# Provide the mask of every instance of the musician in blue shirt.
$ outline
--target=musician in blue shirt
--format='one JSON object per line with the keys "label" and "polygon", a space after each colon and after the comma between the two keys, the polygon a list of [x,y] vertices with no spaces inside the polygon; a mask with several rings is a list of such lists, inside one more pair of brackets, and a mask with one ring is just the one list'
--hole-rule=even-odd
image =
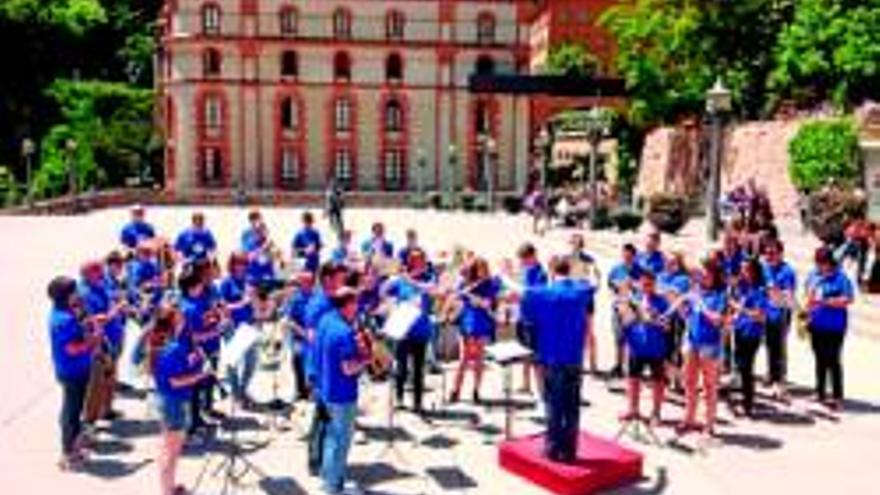
{"label": "musician in blue shirt", "polygon": [[486,343],[494,340],[496,327],[495,311],[501,287],[500,280],[491,275],[486,259],[476,258],[467,266],[463,285],[459,290],[462,306],[459,318],[459,325],[462,336],[462,350],[459,363],[454,380],[453,390],[450,397],[450,402],[458,402],[465,373],[468,369],[473,371],[474,387],[472,396],[475,403],[480,403],[480,390],[484,368],[484,353]]}
{"label": "musician in blue shirt", "polygon": [[660,250],[661,236],[659,232],[651,232],[646,239],[645,250],[639,253],[636,258],[636,263],[641,271],[650,271],[656,275],[658,275],[664,271],[664,256]]}
{"label": "musician in blue shirt", "polygon": [[729,284],[734,284],[741,271],[741,265],[746,259],[746,254],[740,245],[738,239],[734,233],[730,232],[724,236],[722,249],[720,252],[720,260],[724,271],[725,277]]}
{"label": "musician in blue shirt", "polygon": [[209,259],[213,259],[217,248],[216,241],[213,234],[210,229],[206,227],[204,213],[197,212],[192,215],[192,225],[180,233],[175,241],[174,250],[185,260],[189,262],[197,260]]}
{"label": "musician in blue shirt", "polygon": [[[691,289],[691,278],[684,260],[684,254],[679,251],[670,254],[666,259],[664,271],[657,278],[657,292],[666,299],[669,304],[674,304],[689,293]],[[666,337],[667,363],[667,375],[673,387],[681,387],[681,369],[683,358],[681,351],[683,336],[685,329],[685,320],[676,312],[668,316],[668,331],[664,333]]]}
{"label": "musician in blue shirt", "polygon": [[764,276],[767,283],[769,302],[766,325],[765,340],[767,356],[768,374],[776,397],[782,399],[786,398],[787,338],[792,319],[797,283],[796,273],[790,264],[783,259],[784,253],[784,247],[781,241],[773,240],[766,243],[763,251],[764,255]]}
{"label": "musician in blue shirt", "polygon": [[306,211],[302,216],[302,220],[303,226],[295,235],[291,243],[293,257],[299,259],[303,260],[305,269],[314,273],[318,270],[321,250],[323,246],[320,234],[314,226],[314,218],[311,212]]}
{"label": "musician in blue shirt", "polygon": [[142,206],[138,205],[131,209],[131,220],[122,229],[120,235],[120,243],[129,250],[134,250],[143,241],[152,239],[156,236],[154,227],[145,220],[145,211]]}
{"label": "musician in blue shirt", "polygon": [[102,337],[99,326],[90,332],[87,328],[74,280],[66,277],[57,277],[50,282],[47,291],[52,305],[48,320],[48,329],[51,346],[51,353],[56,379],[61,386],[63,397],[61,411],[59,417],[62,457],[58,466],[65,470],[78,469],[85,460],[81,447],[82,415],[91,369],[93,351],[101,343]]}
{"label": "musician in blue shirt", "polygon": [[155,309],[163,297],[164,291],[162,286],[161,271],[156,257],[156,253],[149,242],[143,242],[136,248],[136,256],[128,265],[127,271],[128,299],[137,321],[143,324],[150,320]]}
{"label": "musician in blue shirt", "polygon": [[666,381],[664,365],[665,359],[668,354],[666,335],[669,331],[668,321],[670,305],[666,298],[656,291],[656,275],[650,270],[643,270],[640,275],[638,291],[634,292],[629,299],[618,303],[629,305],[636,319],[625,324],[623,329],[629,357],[627,387],[628,411],[620,418],[625,421],[641,418],[639,405],[641,380],[646,369],[649,370],[652,388],[652,407],[651,421],[659,424],[661,417],[661,410],[664,399]]}
{"label": "musician in blue shirt", "polygon": [[315,274],[309,271],[304,271],[296,275],[295,288],[289,298],[284,304],[282,311],[282,324],[285,329],[291,354],[291,365],[294,377],[294,393],[293,402],[300,400],[307,400],[310,395],[310,387],[305,374],[304,350],[307,340],[306,309],[315,292]]}
{"label": "musician in blue shirt", "polygon": [[[549,281],[546,271],[539,261],[537,251],[534,245],[530,243],[525,243],[518,249],[517,254],[520,270],[520,282],[524,288],[541,287],[546,286]],[[527,317],[520,307],[520,316],[516,326],[517,338],[524,346],[534,350],[535,343],[534,324]],[[521,392],[531,394],[531,379],[533,373],[537,382],[541,382],[540,367],[534,363],[524,362],[523,369],[523,385]]]}
{"label": "musician in blue shirt", "polygon": [[592,304],[595,288],[583,281],[570,278],[570,264],[566,258],[558,258],[553,264],[554,281],[546,286],[526,289],[523,295],[522,305],[525,315],[535,324],[537,340],[537,361],[541,364],[544,383],[543,391],[547,418],[547,427],[545,443],[546,454],[552,461],[568,463],[574,462],[577,457],[577,441],[579,433],[580,403],[585,336],[584,330],[588,305]]}
{"label": "musician in blue shirt", "polygon": [[260,227],[263,223],[262,216],[259,210],[251,210],[248,215],[248,227],[242,233],[240,240],[240,250],[250,253],[261,247],[264,241],[259,234]]}
{"label": "musician in blue shirt", "polygon": [[431,319],[432,301],[430,294],[433,289],[433,282],[429,272],[425,253],[419,248],[415,247],[410,250],[407,257],[406,274],[391,279],[383,285],[381,292],[384,297],[393,301],[396,305],[408,303],[418,305],[420,313],[413,323],[405,337],[397,343],[395,348],[396,374],[395,379],[397,404],[403,404],[404,387],[409,377],[410,363],[412,365],[414,388],[414,413],[419,414],[423,413],[422,402],[424,386],[425,364],[427,345],[434,332]]}
{"label": "musician in blue shirt", "polygon": [[752,417],[755,391],[754,374],[754,363],[757,352],[765,332],[768,311],[770,305],[767,292],[763,266],[757,259],[749,259],[742,264],[741,278],[735,291],[731,304],[734,309],[733,330],[735,341],[735,355],[737,368],[739,373],[742,393],[742,411],[747,417]]}
{"label": "musician in blue shirt", "polygon": [[[639,279],[641,270],[640,266],[636,263],[637,251],[634,245],[628,243],[622,247],[621,256],[621,262],[615,265],[608,274],[608,286],[616,296],[628,293]],[[612,311],[612,328],[615,339],[615,364],[611,372],[612,377],[623,377],[623,362],[625,350],[625,343],[621,326],[617,312]]]}
{"label": "musician in blue shirt", "polygon": [[[840,409],[844,395],[842,351],[849,324],[848,308],[854,300],[854,288],[852,282],[840,267],[830,248],[822,247],[815,252],[815,268],[809,275],[806,281],[807,301],[807,322],[816,364],[816,392],[818,400],[835,411]],[[826,402],[827,395],[826,384],[830,374],[832,389],[832,398]]]}
{"label": "musician in blue shirt", "polygon": [[[603,280],[596,258],[586,251],[586,243],[583,234],[573,233],[569,241],[571,249],[569,257],[573,277],[588,281],[591,285],[598,288]],[[588,309],[587,328],[587,339],[586,343],[589,365],[589,371],[594,374],[598,371],[598,354],[597,341],[593,326],[595,308],[591,305]]]}
{"label": "musician in blue shirt", "polygon": [[371,230],[371,237],[363,242],[361,246],[361,252],[365,258],[372,258],[376,256],[380,256],[387,259],[391,259],[394,254],[393,244],[385,238],[385,229],[384,224],[377,222],[372,225]]}
{"label": "musician in blue shirt", "polygon": [[353,264],[357,257],[357,249],[352,247],[353,235],[350,230],[344,230],[339,237],[338,244],[331,252],[330,259],[333,263],[347,265]]}
{"label": "musician in blue shirt", "polygon": [[[228,343],[234,336],[237,329],[244,325],[253,325],[255,320],[254,299],[253,289],[247,284],[247,276],[248,256],[243,252],[239,251],[231,254],[227,264],[227,276],[219,283],[219,295],[229,315],[229,324],[224,333],[224,340]],[[240,400],[245,408],[251,407],[254,403],[247,392],[255,372],[258,358],[258,353],[256,345],[243,354],[240,366],[227,369],[231,391],[236,400]]]}

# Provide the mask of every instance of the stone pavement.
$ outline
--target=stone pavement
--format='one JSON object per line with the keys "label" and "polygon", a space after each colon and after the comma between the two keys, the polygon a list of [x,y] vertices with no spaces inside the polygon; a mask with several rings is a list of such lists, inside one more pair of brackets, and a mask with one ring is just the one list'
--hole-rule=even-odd
{"label": "stone pavement", "polygon": [[[0,218],[5,242],[0,247],[0,263],[5,275],[0,286],[0,312],[5,336],[0,353],[0,486],[43,493],[62,490],[66,495],[135,494],[156,493],[155,445],[157,427],[149,407],[143,400],[123,399],[119,405],[126,417],[101,434],[99,448],[86,473],[67,475],[56,471],[58,390],[52,378],[45,325],[47,280],[55,273],[73,273],[81,260],[102,254],[115,242],[117,228],[126,220],[126,211],[113,210],[72,218]],[[720,439],[704,447],[691,437],[670,446],[654,447],[625,438],[624,442],[646,453],[645,478],[641,483],[612,493],[716,494],[781,491],[803,494],[832,492],[865,493],[874,491],[870,477],[880,453],[880,388],[878,384],[878,300],[861,299],[854,313],[854,330],[846,346],[847,408],[839,418],[829,417],[807,399],[812,360],[807,343],[791,337],[791,378],[798,386],[798,394],[790,407],[766,403],[768,412],[759,421],[734,420],[724,408]],[[498,469],[495,445],[503,437],[504,413],[500,406],[501,374],[495,367],[487,375],[483,396],[493,407],[476,407],[466,401],[429,425],[404,412],[396,415],[395,449],[386,451],[387,386],[380,384],[363,384],[359,441],[352,450],[353,474],[375,494],[465,493],[476,494],[537,494],[543,492]],[[466,215],[428,211],[363,210],[350,213],[350,223],[361,236],[374,218],[385,221],[394,240],[400,242],[407,227],[418,227],[425,245],[438,249],[461,243],[495,260],[510,255],[523,240],[535,241],[543,255],[563,249],[568,231],[555,231],[540,239],[531,237],[529,220],[523,217]],[[307,423],[307,411],[299,409],[273,429],[271,415],[249,413],[235,420],[243,446],[264,473],[246,476],[244,493],[291,494],[316,492],[315,482],[305,472],[305,448],[299,438]],[[612,437],[619,428],[615,418],[624,406],[619,384],[588,377],[582,394],[592,403],[583,409],[582,426],[594,432]],[[227,443],[220,441],[188,454],[181,467],[181,480],[191,486],[203,470],[207,473],[197,493],[218,494],[223,484],[211,475]],[[247,212],[231,208],[212,208],[205,211],[224,251],[236,242]],[[623,240],[641,241],[641,235],[588,234],[588,242],[606,273]],[[299,222],[299,211],[287,209],[265,210],[277,244],[285,246]],[[541,431],[541,419],[531,396],[517,395],[516,435]],[[148,213],[163,233],[175,232],[188,222],[190,208],[160,208]],[[601,367],[611,362],[607,291],[602,291],[597,318]],[[693,223],[679,237],[663,241],[696,257],[703,249],[701,224]],[[804,270],[814,242],[783,225],[792,259]],[[428,407],[442,408],[443,385],[440,375],[429,378]],[[271,398],[272,374],[260,372],[254,393],[260,401]],[[671,402],[665,412],[669,420],[681,417],[680,401]],[[287,372],[280,376],[281,391],[289,395],[290,379]],[[657,434],[665,441],[674,438],[670,428],[661,428]],[[468,383],[462,396],[469,397]]]}

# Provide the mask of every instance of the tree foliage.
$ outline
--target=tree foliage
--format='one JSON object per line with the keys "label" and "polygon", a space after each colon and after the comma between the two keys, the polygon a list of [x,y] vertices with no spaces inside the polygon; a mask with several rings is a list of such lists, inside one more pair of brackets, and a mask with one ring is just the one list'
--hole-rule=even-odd
{"label": "tree foliage", "polygon": [[595,74],[598,70],[599,62],[597,58],[590,50],[586,44],[580,43],[566,42],[553,47],[550,49],[544,69],[544,73],[548,75],[561,75],[590,76]]}
{"label": "tree foliage", "polygon": [[789,144],[789,174],[796,187],[801,190],[815,191],[833,180],[838,183],[849,184],[858,177],[859,171],[857,159],[858,135],[853,121],[848,119],[809,122],[803,125]]}

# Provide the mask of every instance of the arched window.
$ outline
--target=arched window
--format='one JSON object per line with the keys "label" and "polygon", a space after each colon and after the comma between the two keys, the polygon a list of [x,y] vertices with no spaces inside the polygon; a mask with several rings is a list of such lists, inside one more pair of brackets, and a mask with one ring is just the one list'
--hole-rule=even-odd
{"label": "arched window", "polygon": [[345,9],[340,8],[333,12],[333,30],[334,36],[338,39],[351,39],[352,23],[351,13]]}
{"label": "arched window", "polygon": [[222,69],[222,57],[220,51],[215,48],[207,48],[203,53],[203,74],[205,77],[220,76]]}
{"label": "arched window", "polygon": [[491,44],[495,43],[496,31],[496,21],[494,15],[488,12],[484,12],[479,15],[477,21],[477,42],[480,44]]}
{"label": "arched window", "polygon": [[222,131],[223,123],[222,113],[223,114],[222,102],[219,96],[211,95],[204,98],[203,109],[203,117],[205,129],[208,133],[218,134]]}
{"label": "arched window", "polygon": [[350,187],[352,182],[354,173],[353,168],[352,154],[350,149],[346,148],[339,148],[335,150],[334,159],[334,164],[333,175],[337,181],[345,187]]}
{"label": "arched window", "polygon": [[282,129],[286,132],[295,132],[297,129],[299,120],[298,107],[296,100],[289,95],[281,100],[280,115],[280,124]]}
{"label": "arched window", "polygon": [[477,60],[475,66],[475,70],[476,74],[481,76],[492,75],[495,73],[495,61],[491,56],[487,55],[481,55]]}
{"label": "arched window", "polygon": [[337,133],[341,133],[350,132],[352,128],[352,103],[348,98],[343,97],[336,100],[334,104],[334,128]]}
{"label": "arched window", "polygon": [[219,6],[210,2],[202,7],[201,17],[203,34],[208,35],[215,35],[221,33],[221,20],[222,14]]}
{"label": "arched window", "polygon": [[386,35],[389,40],[399,41],[403,39],[405,35],[405,18],[402,12],[395,10],[388,12],[386,19]]}
{"label": "arched window", "polygon": [[390,82],[400,82],[403,78],[403,61],[401,55],[397,53],[392,53],[387,57],[385,66],[386,80]]}
{"label": "arched window", "polygon": [[293,6],[286,6],[281,9],[279,13],[279,27],[280,33],[284,36],[294,36],[297,34],[298,24],[298,12]]}
{"label": "arched window", "polygon": [[386,132],[398,132],[402,131],[404,118],[402,105],[400,103],[397,99],[391,99],[386,103],[384,111],[384,124]]}
{"label": "arched window", "polygon": [[200,173],[203,186],[221,186],[223,183],[223,158],[221,148],[214,146],[202,148]]}
{"label": "arched window", "polygon": [[345,52],[338,52],[334,58],[334,79],[338,81],[351,81],[351,74],[352,64],[350,56]]}
{"label": "arched window", "polygon": [[382,170],[384,187],[388,190],[398,190],[402,189],[404,184],[405,154],[403,150],[398,148],[391,148],[385,150],[383,157],[383,165]]}
{"label": "arched window", "polygon": [[300,163],[299,156],[296,149],[290,146],[286,146],[281,149],[280,160],[280,179],[282,187],[289,188],[294,188],[299,184],[301,175],[300,170]]}
{"label": "arched window", "polygon": [[296,77],[298,74],[298,57],[296,52],[292,50],[287,50],[282,52],[281,57],[281,77]]}

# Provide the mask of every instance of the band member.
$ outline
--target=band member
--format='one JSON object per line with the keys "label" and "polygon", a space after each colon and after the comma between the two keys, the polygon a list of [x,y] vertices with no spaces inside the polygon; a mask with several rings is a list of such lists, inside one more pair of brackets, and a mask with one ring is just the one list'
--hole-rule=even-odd
{"label": "band member", "polygon": [[[518,249],[517,256],[519,261],[522,286],[526,288],[546,286],[549,281],[546,272],[538,259],[537,250],[531,243],[525,243]],[[520,317],[517,323],[517,338],[523,345],[535,351],[534,323],[520,309]],[[531,378],[533,373],[540,388],[541,376],[539,366],[531,362],[524,362],[523,367],[523,385],[522,392],[531,394]]]}
{"label": "band member", "polygon": [[643,270],[640,274],[638,290],[630,294],[629,298],[620,302],[629,306],[634,313],[635,319],[630,322],[625,322],[623,330],[627,346],[628,356],[628,374],[627,385],[628,411],[620,418],[625,421],[640,418],[640,386],[645,370],[649,370],[652,389],[652,405],[651,422],[659,424],[666,385],[664,364],[667,353],[668,313],[670,305],[667,299],[656,291],[656,277],[651,270]]}
{"label": "band member", "polygon": [[252,241],[255,247],[247,252],[248,256],[247,279],[248,284],[254,287],[261,295],[265,296],[277,288],[278,280],[276,274],[276,261],[268,231],[265,223],[258,223],[255,228]]}
{"label": "band member", "polygon": [[408,266],[409,254],[415,250],[420,250],[422,254],[426,254],[424,250],[420,246],[418,238],[418,232],[414,229],[408,229],[405,234],[405,243],[403,247],[398,250],[397,257],[398,260],[402,266]]}
{"label": "band member", "polygon": [[[679,301],[691,291],[691,278],[684,260],[684,255],[680,252],[674,252],[665,260],[665,271],[657,277],[657,292],[666,299],[669,304],[673,304]],[[679,312],[674,312],[668,316],[668,329],[664,334],[666,341],[666,347],[667,379],[674,389],[681,391],[681,370],[683,359],[681,352],[682,342],[686,324]]]}
{"label": "band member", "polygon": [[125,261],[122,255],[119,251],[115,250],[109,253],[105,258],[104,277],[104,283],[113,300],[125,300],[127,295],[126,284],[126,268]]}
{"label": "band member", "polygon": [[462,342],[459,365],[456,372],[450,402],[458,402],[466,370],[473,370],[474,387],[472,395],[474,403],[480,404],[480,391],[484,367],[484,351],[486,343],[494,340],[496,329],[495,311],[501,287],[500,281],[491,275],[488,264],[485,259],[477,258],[464,268],[466,272],[462,286],[459,291],[463,308],[459,316],[459,325],[462,335]]}
{"label": "band member", "polygon": [[306,307],[315,294],[315,274],[309,271],[304,271],[296,275],[296,288],[284,304],[282,324],[285,328],[291,354],[291,364],[294,377],[294,393],[293,402],[300,400],[307,400],[310,396],[310,387],[305,374],[305,350],[307,343]]}
{"label": "band member", "polygon": [[547,416],[547,428],[545,446],[547,457],[553,461],[570,463],[575,461],[580,417],[580,399],[585,337],[584,329],[588,306],[592,304],[595,288],[583,281],[571,278],[569,261],[559,257],[552,265],[554,280],[547,286],[530,288],[524,291],[522,304],[524,313],[535,325],[537,360],[541,365],[543,372],[545,409]]}
{"label": "band member", "polygon": [[723,241],[722,247],[719,258],[727,283],[732,286],[736,284],[738,277],[741,272],[741,265],[746,259],[746,254],[740,245],[739,236],[733,232],[726,232]]}
{"label": "band member", "polygon": [[735,310],[733,322],[733,330],[735,341],[735,358],[740,378],[742,393],[742,412],[748,417],[752,417],[753,413],[755,386],[754,379],[754,361],[764,335],[769,303],[767,294],[763,268],[760,262],[755,259],[749,259],[742,264],[742,271],[741,278],[731,304]]}
{"label": "band member", "polygon": [[705,261],[698,276],[699,288],[681,307],[687,323],[687,334],[685,351],[684,374],[686,403],[684,420],[678,431],[683,433],[696,428],[696,418],[699,384],[701,377],[706,407],[706,433],[714,434],[716,417],[720,362],[723,351],[723,330],[727,308],[726,288],[724,282],[723,267],[712,261]]}
{"label": "band member", "polygon": [[314,226],[314,218],[311,212],[306,211],[302,216],[302,228],[295,235],[291,243],[292,249],[292,258],[303,260],[305,269],[313,273],[317,272],[320,262],[320,254],[323,246],[320,234]]}
{"label": "band member", "polygon": [[128,296],[130,304],[133,309],[136,320],[142,324],[148,321],[153,315],[164,294],[162,274],[153,245],[149,240],[139,244],[136,250],[135,258],[129,263],[127,279],[128,285]]}
{"label": "band member", "polygon": [[765,339],[768,368],[768,376],[776,397],[784,400],[787,396],[786,386],[787,354],[787,338],[792,319],[797,285],[796,273],[789,263],[784,260],[784,246],[779,240],[772,240],[765,243],[764,250],[764,276],[767,283],[769,300],[767,315]]}
{"label": "band member", "polygon": [[131,210],[131,219],[122,229],[120,235],[120,243],[129,250],[134,250],[144,241],[153,239],[156,236],[154,227],[145,220],[146,213],[142,206],[136,205]]}
{"label": "band member", "polygon": [[181,232],[178,236],[174,245],[174,249],[181,258],[189,262],[207,259],[213,260],[217,247],[216,241],[213,234],[210,229],[206,227],[204,214],[200,212],[195,212],[191,217],[192,222],[191,226]]}
{"label": "band member", "polygon": [[636,263],[639,267],[641,271],[650,271],[656,276],[664,271],[664,256],[660,250],[661,240],[661,234],[655,231],[648,234],[645,243],[645,249],[638,254],[636,259]]}
{"label": "band member", "polygon": [[394,254],[393,244],[385,238],[385,226],[380,222],[375,222],[371,228],[371,237],[364,241],[361,246],[361,252],[364,257],[368,259],[379,257],[386,259],[392,259]]}
{"label": "band member", "polygon": [[[840,409],[844,395],[843,372],[841,356],[848,325],[848,308],[854,298],[854,288],[852,283],[836,261],[831,250],[823,247],[818,249],[815,254],[815,268],[808,276],[806,283],[807,298],[806,305],[808,311],[807,322],[815,359],[816,385],[817,400],[834,410]],[[829,374],[831,378],[832,399],[827,401],[826,383]]]}
{"label": "band member", "polygon": [[62,457],[58,466],[64,470],[78,469],[86,459],[81,438],[82,430],[82,415],[92,362],[92,354],[103,339],[100,327],[89,328],[82,312],[75,281],[66,277],[57,277],[50,282],[47,292],[52,304],[48,322],[55,376],[62,389],[63,398],[60,419]]}
{"label": "band member", "polygon": [[354,266],[357,262],[358,254],[356,248],[352,248],[353,234],[350,230],[343,231],[338,240],[338,244],[331,253],[330,260],[334,263],[350,266]]}
{"label": "band member", "polygon": [[[622,249],[622,261],[613,267],[608,276],[608,284],[614,295],[618,297],[622,294],[627,293],[640,277],[641,268],[636,263],[637,249],[631,244],[625,244]],[[616,312],[612,312],[612,327],[615,339],[615,365],[611,372],[612,377],[623,377],[623,362],[625,350],[625,343],[619,318]]]}
{"label": "band member", "polygon": [[173,305],[162,305],[157,311],[157,316],[147,335],[148,348],[147,367],[155,382],[157,399],[162,435],[158,460],[161,495],[179,495],[187,493],[183,487],[176,484],[176,468],[191,420],[189,405],[196,387],[207,380],[208,376],[203,369],[202,356],[194,350],[190,340],[183,335],[184,326],[181,315]]}
{"label": "band member", "polygon": [[433,278],[429,272],[425,253],[418,246],[409,250],[405,275],[393,278],[383,285],[381,294],[397,303],[415,302],[421,309],[421,313],[403,339],[397,343],[395,350],[396,370],[395,380],[397,405],[403,404],[404,387],[409,377],[410,363],[412,364],[414,391],[413,411],[417,414],[423,413],[422,403],[424,384],[426,350],[434,331],[430,316],[433,304],[430,295],[433,288]]}
{"label": "band member", "polygon": [[256,250],[262,246],[264,239],[260,238],[259,233],[260,225],[263,225],[262,213],[258,210],[251,210],[248,214],[248,227],[242,233],[240,241],[240,249],[248,253]]}
{"label": "band member", "polygon": [[315,351],[319,356],[321,372],[318,384],[327,415],[326,436],[324,443],[320,475],[326,492],[330,494],[360,493],[356,486],[346,486],[347,460],[354,431],[354,423],[357,411],[358,389],[358,378],[369,362],[369,353],[359,341],[357,332],[354,327],[358,306],[356,290],[346,287],[338,290],[332,297],[333,307],[337,310],[328,312],[320,321]]}
{"label": "band member", "polygon": [[[225,332],[224,336],[228,341],[233,337],[236,329],[243,325],[252,325],[255,319],[254,308],[254,290],[247,283],[248,255],[240,251],[230,254],[227,266],[227,275],[221,282],[219,286],[220,296],[229,314],[231,331]],[[247,392],[256,370],[258,355],[256,345],[245,353],[238,369],[232,368],[227,370],[232,394],[246,408],[252,407],[254,403]]]}
{"label": "band member", "polygon": [[[588,281],[594,287],[599,287],[602,279],[600,270],[594,257],[585,250],[585,240],[582,234],[576,233],[571,236],[569,242],[571,249],[569,256],[569,264],[570,262],[573,277]],[[598,369],[597,360],[597,340],[593,328],[593,321],[594,307],[590,306],[588,309],[587,328],[584,330],[587,334],[586,342],[590,373],[596,373]]]}

